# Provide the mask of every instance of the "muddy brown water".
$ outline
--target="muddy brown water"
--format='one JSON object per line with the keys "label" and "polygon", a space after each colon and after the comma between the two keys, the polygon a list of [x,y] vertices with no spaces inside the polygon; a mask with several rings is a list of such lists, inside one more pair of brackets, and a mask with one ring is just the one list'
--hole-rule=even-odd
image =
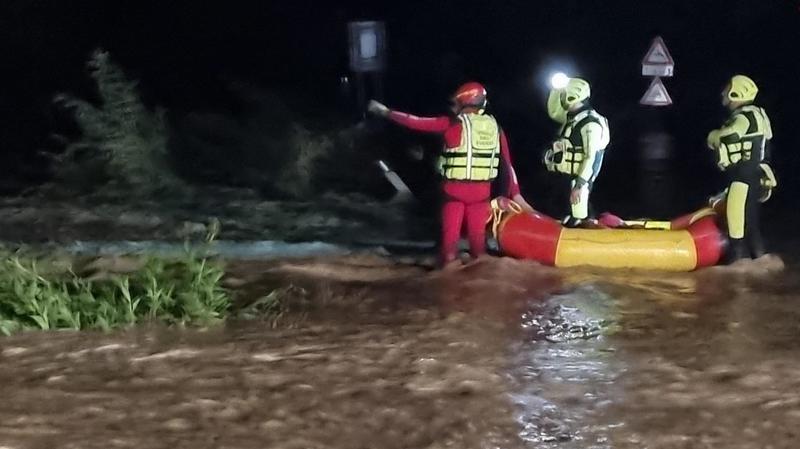
{"label": "muddy brown water", "polygon": [[206,330],[140,328],[110,334],[62,332],[24,334],[0,339],[0,448],[699,448],[797,448],[800,444],[800,310],[797,269],[756,277],[718,270],[687,274],[584,270],[561,271],[504,259],[489,259],[449,273],[432,273],[416,265],[368,256],[300,262],[232,264],[230,284],[251,297],[291,281],[299,305],[289,306],[278,322],[241,321]]}

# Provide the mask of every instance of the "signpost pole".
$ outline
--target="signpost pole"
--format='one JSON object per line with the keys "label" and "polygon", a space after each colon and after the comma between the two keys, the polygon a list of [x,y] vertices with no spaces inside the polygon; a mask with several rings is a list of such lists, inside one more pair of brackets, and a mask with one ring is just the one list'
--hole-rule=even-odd
{"label": "signpost pole", "polygon": [[[382,76],[386,66],[386,35],[384,23],[376,21],[357,21],[348,23],[349,47],[349,58],[350,70],[354,73],[356,84],[356,101],[359,118],[363,118],[366,112],[366,104],[368,96],[382,99]],[[367,77],[371,78],[371,86],[367,86]]]}
{"label": "signpost pole", "polygon": [[652,42],[642,61],[642,75],[653,79],[639,103],[647,108],[642,117],[643,123],[641,136],[639,142],[641,150],[640,157],[640,199],[647,207],[648,213],[658,216],[669,214],[675,188],[670,166],[673,152],[672,138],[664,124],[664,107],[670,106],[673,102],[663,82],[661,77],[672,77],[674,73],[674,61],[661,37],[657,36]]}

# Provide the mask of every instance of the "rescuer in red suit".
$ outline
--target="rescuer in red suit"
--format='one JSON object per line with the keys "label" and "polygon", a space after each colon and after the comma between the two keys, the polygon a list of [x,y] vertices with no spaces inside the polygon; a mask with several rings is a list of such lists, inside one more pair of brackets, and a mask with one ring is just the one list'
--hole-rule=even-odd
{"label": "rescuer in red suit", "polygon": [[458,242],[464,224],[469,242],[471,255],[476,258],[486,253],[485,231],[490,212],[491,183],[498,175],[501,162],[506,174],[507,196],[527,209],[533,210],[521,195],[516,175],[513,168],[507,138],[494,117],[485,113],[487,102],[487,92],[480,83],[470,82],[461,86],[451,99],[452,116],[420,117],[392,110],[373,99],[369,105],[369,111],[407,128],[419,131],[442,134],[445,144],[440,160],[444,201],[441,213],[442,228],[440,262],[443,267],[457,260]]}

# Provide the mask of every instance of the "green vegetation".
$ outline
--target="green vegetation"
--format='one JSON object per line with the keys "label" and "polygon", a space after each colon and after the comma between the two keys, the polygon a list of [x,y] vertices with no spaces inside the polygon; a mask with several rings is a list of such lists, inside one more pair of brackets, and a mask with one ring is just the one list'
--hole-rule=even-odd
{"label": "green vegetation", "polygon": [[106,275],[96,278],[81,277],[70,270],[51,270],[47,268],[48,261],[17,255],[4,257],[0,265],[0,332],[7,335],[17,331],[33,329],[96,329],[107,330],[143,322],[156,322],[180,325],[209,325],[224,319],[230,307],[230,297],[221,284],[224,273],[220,264],[188,254],[184,258],[173,260],[150,258],[137,270],[128,274]]}
{"label": "green vegetation", "polygon": [[67,94],[58,95],[55,100],[71,111],[82,133],[81,137],[67,146],[64,152],[56,157],[56,178],[66,184],[91,183],[116,182],[125,185],[127,194],[146,196],[158,192],[182,193],[186,187],[184,182],[173,173],[168,148],[168,127],[165,110],[161,107],[151,111],[142,100],[137,83],[129,79],[120,66],[113,62],[107,52],[97,49],[86,65],[97,87],[98,103]]}
{"label": "green vegetation", "polygon": [[[330,123],[319,118],[309,120],[309,113],[319,108],[316,101],[309,101],[310,106],[290,105],[293,95],[278,93],[241,82],[233,82],[229,87],[232,101],[241,112],[226,110],[207,112],[172,113],[169,120],[164,106],[148,105],[139,84],[105,51],[98,48],[87,62],[87,69],[96,90],[96,95],[59,94],[54,99],[68,114],[80,131],[79,136],[58,136],[65,144],[64,151],[46,154],[51,158],[54,178],[51,187],[54,192],[75,191],[86,193],[101,190],[116,192],[124,197],[185,199],[191,197],[195,186],[216,184],[255,189],[265,197],[285,199],[305,199],[331,192],[371,192],[386,181],[372,164],[376,156],[373,142],[368,142],[363,131],[343,118]],[[353,167],[373,167],[368,170],[353,170]]]}

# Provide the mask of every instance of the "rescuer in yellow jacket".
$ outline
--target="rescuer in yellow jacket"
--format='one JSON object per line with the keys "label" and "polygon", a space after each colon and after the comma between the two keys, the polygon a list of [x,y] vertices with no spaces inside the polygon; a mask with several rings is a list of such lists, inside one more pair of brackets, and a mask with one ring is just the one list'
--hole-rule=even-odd
{"label": "rescuer in yellow jacket", "polygon": [[770,121],[764,109],[753,104],[758,92],[758,87],[752,79],[743,75],[735,75],[722,91],[722,104],[731,111],[731,115],[721,128],[711,131],[707,138],[707,146],[715,152],[718,166],[727,176],[726,218],[730,243],[730,259],[733,261],[744,258],[758,258],[766,253],[760,229],[760,203],[768,199],[777,183],[769,163],[768,143],[773,137]]}
{"label": "rescuer in yellow jacket", "polygon": [[604,152],[610,142],[610,131],[606,118],[597,113],[588,102],[591,92],[589,82],[579,78],[569,78],[565,87],[551,89],[548,100],[548,113],[553,120],[562,124],[557,138],[545,154],[544,161],[548,171],[566,175],[569,181],[569,194],[570,214],[563,220],[566,226],[578,226],[590,217],[591,211],[589,197],[594,183],[601,170]]}

